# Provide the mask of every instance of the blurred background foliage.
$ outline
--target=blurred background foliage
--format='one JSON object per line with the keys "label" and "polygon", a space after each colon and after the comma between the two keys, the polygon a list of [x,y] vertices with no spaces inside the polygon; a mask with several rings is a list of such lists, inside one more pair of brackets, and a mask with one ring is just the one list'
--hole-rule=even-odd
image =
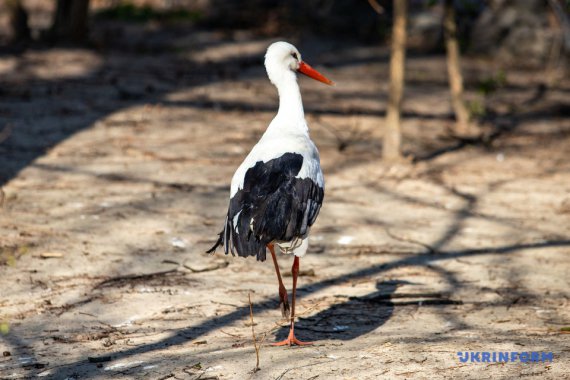
{"label": "blurred background foliage", "polygon": [[[140,28],[209,29],[225,32],[228,37],[239,38],[244,36],[283,37],[294,38],[312,36],[371,42],[388,44],[391,30],[393,4],[391,0],[315,0],[311,1],[293,0],[285,2],[276,0],[105,0],[1,0],[0,5],[0,42],[3,46],[20,47],[32,44],[90,44],[99,48],[113,47],[132,23]],[[455,0],[458,40],[463,53],[494,57],[509,65],[535,67],[545,65],[555,57],[567,56],[570,49],[570,28],[568,19],[569,1],[562,0]],[[409,0],[408,49],[420,53],[440,52],[444,50],[442,21],[443,15],[443,0]]]}

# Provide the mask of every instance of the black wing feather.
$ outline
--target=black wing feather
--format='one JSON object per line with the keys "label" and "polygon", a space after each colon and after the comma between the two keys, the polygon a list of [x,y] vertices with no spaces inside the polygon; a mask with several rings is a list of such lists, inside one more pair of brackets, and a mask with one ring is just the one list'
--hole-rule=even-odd
{"label": "black wing feather", "polygon": [[247,170],[242,188],[231,198],[225,225],[217,242],[208,252],[213,252],[218,246],[223,244],[225,253],[237,254],[242,257],[256,256],[257,260],[264,261],[266,257],[266,245],[275,241],[290,241],[298,237],[304,238],[315,221],[319,212],[324,196],[324,190],[320,187],[310,178],[296,178],[303,164],[303,155],[296,153],[286,153],[280,157],[266,162],[259,161],[252,167]]}

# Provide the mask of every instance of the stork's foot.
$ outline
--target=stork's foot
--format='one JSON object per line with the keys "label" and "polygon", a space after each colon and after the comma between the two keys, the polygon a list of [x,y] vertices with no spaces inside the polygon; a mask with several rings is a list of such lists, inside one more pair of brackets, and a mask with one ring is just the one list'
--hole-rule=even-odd
{"label": "stork's foot", "polygon": [[292,330],[291,328],[288,338],[280,342],[276,342],[271,344],[273,346],[283,346],[287,345],[289,346],[296,345],[300,346],[311,345],[314,343],[312,342],[305,342],[298,340],[295,336],[293,328]]}

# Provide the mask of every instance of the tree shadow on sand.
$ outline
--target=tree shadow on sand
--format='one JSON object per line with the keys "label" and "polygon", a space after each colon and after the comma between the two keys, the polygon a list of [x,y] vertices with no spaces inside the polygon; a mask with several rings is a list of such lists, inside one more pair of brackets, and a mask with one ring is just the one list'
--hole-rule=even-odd
{"label": "tree shadow on sand", "polygon": [[[114,84],[112,77],[106,85],[116,99],[109,108],[96,109],[80,122],[57,131],[48,139],[37,138],[40,131],[32,122],[14,126],[11,136],[0,145],[0,152],[6,160],[0,176],[0,185],[4,184],[52,147],[110,114],[124,108],[144,103],[163,102],[166,94],[182,87],[190,87],[214,81],[219,77],[211,73],[231,65],[255,61],[261,64],[261,58],[257,54],[222,61],[214,65],[190,64],[181,58],[172,65],[178,67],[180,71],[165,79],[175,81],[181,78],[182,84],[161,88],[135,88]],[[314,315],[299,318],[297,328],[304,332],[302,338],[310,340],[351,340],[372,332],[385,324],[399,307],[454,305],[461,301],[450,299],[447,294],[414,293],[402,294],[395,292],[400,285],[414,285],[401,280],[376,282],[376,291],[361,297],[347,297]],[[520,244],[446,251],[442,247],[460,231],[466,218],[470,217],[476,201],[465,194],[458,193],[468,205],[457,213],[451,227],[435,242],[431,251],[356,270],[343,275],[302,286],[297,290],[301,298],[343,282],[381,274],[395,268],[406,267],[428,267],[440,261],[480,255],[507,255],[521,250],[554,247],[570,247],[570,240],[561,238],[530,244]],[[169,337],[153,342],[115,352],[52,367],[51,378],[64,378],[68,377],[91,378],[102,376],[102,370],[95,365],[110,356],[114,360],[125,359],[142,353],[159,351],[168,347],[183,345],[208,333],[249,317],[249,307],[245,306],[221,315],[213,316],[206,321],[173,331]],[[128,73],[131,69],[132,60],[127,60],[118,67],[105,60],[92,76],[57,80],[35,80],[22,85],[29,88],[37,86],[54,89],[84,85],[84,80],[94,82],[107,78],[108,71],[117,74]],[[235,109],[244,111],[276,109],[265,105],[253,106],[246,102],[205,102],[181,101],[170,104],[182,107],[210,108]],[[185,193],[194,189],[194,185],[179,183],[161,183],[120,174],[103,177],[107,181],[149,182],[158,187],[181,190]],[[277,297],[272,297],[255,303],[256,312],[277,311]],[[451,273],[442,270],[440,274],[450,286],[450,295],[458,288],[458,283]],[[13,347],[24,346],[22,339],[13,334],[3,338]],[[43,170],[72,171],[76,169],[37,163]],[[353,109],[352,113],[382,116],[383,112]],[[309,109],[308,112],[336,114],[336,109]],[[428,119],[441,117],[434,114],[411,115]],[[286,327],[277,332],[278,338],[284,338],[288,332]],[[32,368],[28,375],[32,377],[45,369]],[[122,278],[114,283],[108,280],[103,287],[129,280]],[[34,144],[27,146],[24,142],[36,135]],[[171,270],[156,276],[173,276]],[[165,74],[156,72],[157,78],[163,80]],[[27,106],[34,107],[34,94]],[[214,193],[225,188],[209,189]],[[429,160],[439,154],[423,158]],[[259,69],[259,75],[265,74]]]}
{"label": "tree shadow on sand", "polygon": [[[300,335],[306,339],[318,341],[330,339],[350,340],[380,327],[393,315],[394,307],[393,296],[399,285],[410,284],[408,281],[382,281],[376,284],[377,291],[362,297],[350,297],[345,301],[336,303],[314,315],[307,317],[299,317],[295,325],[296,330],[301,331]],[[284,340],[288,334],[288,327],[284,326],[277,333],[277,341]]]}
{"label": "tree shadow on sand", "polygon": [[[336,303],[316,314],[309,317],[299,317],[299,322],[295,323],[295,330],[306,331],[303,335],[312,340],[351,340],[374,331],[386,323],[393,315],[395,308],[406,307],[435,307],[449,305],[461,305],[463,301],[451,299],[448,293],[429,293],[421,292],[395,293],[399,286],[406,285],[417,285],[408,281],[400,280],[387,280],[376,283],[376,291],[366,295],[349,297],[346,301]],[[277,341],[284,340],[288,334],[288,327],[283,327],[277,333]]]}
{"label": "tree shadow on sand", "polygon": [[[446,294],[412,293],[401,295],[395,294],[396,289],[407,282],[397,280],[377,282],[377,291],[365,296],[350,298],[346,301],[332,306],[308,318],[301,318],[299,328],[307,338],[314,339],[350,340],[371,332],[386,323],[393,314],[396,308],[412,305],[423,307],[453,305],[462,304],[457,300],[449,299]],[[184,345],[189,341],[198,339],[209,332],[228,326],[237,321],[249,319],[249,306],[243,306],[223,315],[213,317],[196,325],[173,331],[170,336],[155,342],[141,345],[120,351],[70,363],[60,365],[49,374],[54,378],[64,378],[72,374],[78,374],[82,378],[93,378],[101,375],[101,370],[94,363],[101,361],[120,360],[144,353],[163,350],[169,347]],[[522,250],[555,247],[570,247],[570,240],[556,240],[537,243],[501,246],[417,255],[403,258],[392,262],[363,268],[344,275],[299,287],[299,297],[306,296],[339,283],[381,274],[395,268],[406,267],[432,267],[438,261],[490,254],[506,255]],[[255,303],[256,313],[278,309],[276,296]],[[280,337],[286,336],[287,328],[283,328],[276,334]],[[30,372],[41,373],[46,369],[36,369]],[[451,287],[449,294],[453,294],[457,285]],[[454,275],[446,272],[445,277]],[[406,296],[413,300],[408,301]]]}

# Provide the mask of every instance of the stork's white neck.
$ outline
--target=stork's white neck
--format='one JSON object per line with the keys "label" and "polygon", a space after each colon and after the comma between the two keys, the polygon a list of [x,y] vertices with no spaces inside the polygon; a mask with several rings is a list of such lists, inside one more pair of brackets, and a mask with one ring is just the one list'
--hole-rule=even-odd
{"label": "stork's white neck", "polygon": [[299,86],[296,79],[295,75],[292,71],[291,74],[282,77],[282,81],[278,82],[276,85],[279,95],[279,108],[277,116],[280,117],[285,117],[291,120],[304,120],[304,112],[300,90]]}
{"label": "stork's white neck", "polygon": [[270,129],[276,128],[284,132],[284,130],[293,130],[297,132],[308,133],[304,115],[304,110],[299,86],[297,82],[296,74],[291,70],[279,77],[279,80],[274,82],[279,94],[279,107],[278,112],[270,126]]}

